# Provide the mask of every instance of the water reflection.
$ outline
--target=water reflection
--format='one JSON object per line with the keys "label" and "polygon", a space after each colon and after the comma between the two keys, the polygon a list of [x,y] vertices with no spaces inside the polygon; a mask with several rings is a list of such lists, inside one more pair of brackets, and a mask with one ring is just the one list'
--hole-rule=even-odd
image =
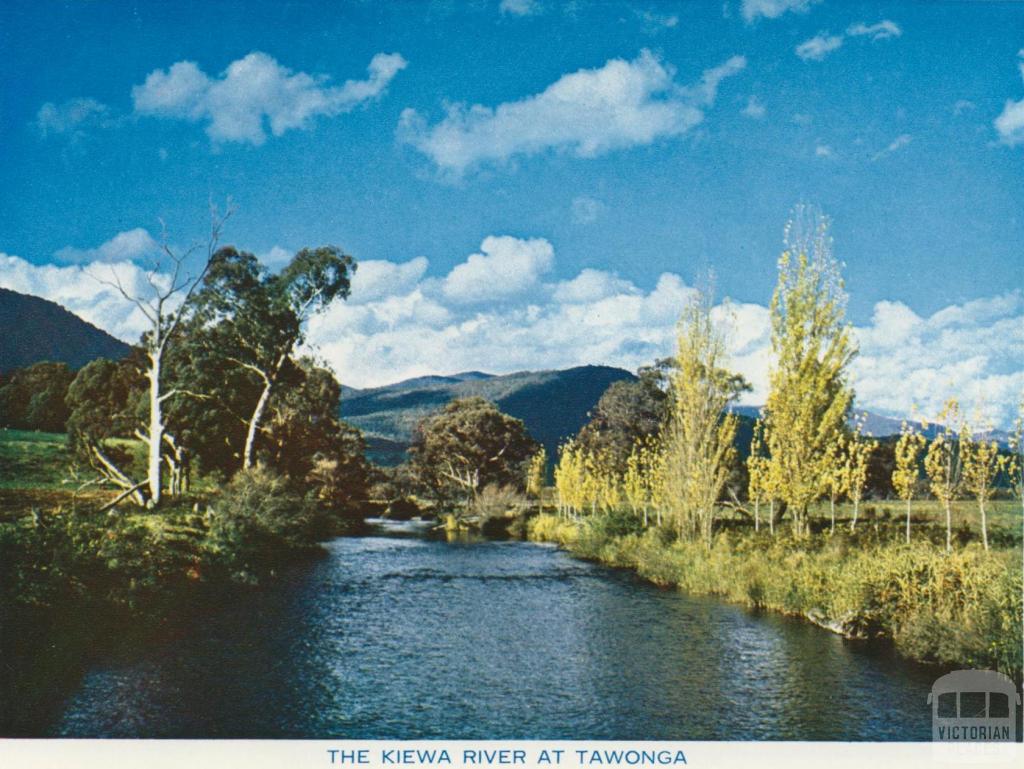
{"label": "water reflection", "polygon": [[197,610],[147,644],[112,648],[88,671],[51,723],[39,725],[39,732],[70,736],[403,738],[846,739],[916,740],[930,738],[930,713],[924,702],[935,672],[854,648],[824,630],[776,616],[760,616],[708,599],[697,599],[647,585],[627,574],[577,561],[550,547],[514,542],[448,542],[424,536],[424,526],[406,524],[382,535],[336,540],[322,559],[292,570],[271,586],[212,610]]}

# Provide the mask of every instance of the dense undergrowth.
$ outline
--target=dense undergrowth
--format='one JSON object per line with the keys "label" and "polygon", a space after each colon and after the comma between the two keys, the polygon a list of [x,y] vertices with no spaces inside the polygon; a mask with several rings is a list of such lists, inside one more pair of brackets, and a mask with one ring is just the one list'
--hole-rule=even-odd
{"label": "dense undergrowth", "polygon": [[602,515],[576,522],[550,514],[532,519],[528,533],[533,540],[555,542],[580,557],[631,569],[654,583],[698,594],[714,595],[748,606],[802,616],[851,638],[889,638],[901,654],[920,661],[977,668],[992,668],[1020,677],[1022,666],[1022,559],[1020,547],[986,550],[972,542],[947,554],[926,540],[904,544],[894,532],[860,531],[855,535],[840,531],[796,539],[787,533],[724,532],[717,535],[710,549],[700,542],[679,541],[665,530],[638,531],[628,516]]}
{"label": "dense undergrowth", "polygon": [[81,599],[133,608],[153,604],[160,596],[173,594],[190,585],[228,581],[254,583],[289,561],[316,548],[319,541],[343,531],[345,523],[311,499],[298,495],[277,475],[258,469],[240,474],[217,495],[179,500],[152,512],[123,507],[101,514],[91,505],[73,505],[52,510],[38,509],[27,515],[0,524],[0,603],[9,605],[54,606]]}

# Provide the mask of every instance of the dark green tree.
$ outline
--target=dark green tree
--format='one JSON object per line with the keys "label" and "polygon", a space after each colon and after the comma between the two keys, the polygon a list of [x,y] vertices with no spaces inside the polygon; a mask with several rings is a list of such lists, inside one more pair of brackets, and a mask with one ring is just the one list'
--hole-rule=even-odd
{"label": "dark green tree", "polygon": [[527,465],[538,448],[537,442],[528,434],[522,421],[503,413],[492,403],[480,397],[454,399],[440,411],[423,419],[417,426],[410,451],[412,472],[420,488],[440,504],[467,503],[474,499],[478,491],[489,485],[512,487],[521,491],[524,487]]}
{"label": "dark green tree", "polygon": [[0,426],[20,429],[53,432],[64,432],[68,416],[68,410],[65,401],[68,389],[75,375],[64,362],[40,362],[13,372],[6,384],[0,388]]}
{"label": "dark green tree", "polygon": [[[242,468],[251,468],[255,461],[257,440],[273,395],[287,373],[293,351],[302,342],[306,320],[338,298],[347,298],[356,264],[353,258],[334,246],[300,250],[280,273],[268,274],[252,254],[229,247],[220,249],[213,258],[195,302],[191,325],[192,346],[197,357],[220,363],[206,366],[198,381],[228,379],[233,380],[225,406],[238,418],[244,420],[245,428],[240,450]],[[205,397],[218,397],[213,386],[206,388]],[[247,405],[243,403],[250,392],[256,395]]]}

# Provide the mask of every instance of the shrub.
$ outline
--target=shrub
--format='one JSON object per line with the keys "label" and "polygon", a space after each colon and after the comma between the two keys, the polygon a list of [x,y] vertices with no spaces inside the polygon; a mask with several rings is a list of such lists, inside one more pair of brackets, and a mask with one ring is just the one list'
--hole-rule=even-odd
{"label": "shrub", "polygon": [[314,505],[291,490],[284,478],[261,466],[237,474],[208,514],[208,548],[232,566],[247,572],[272,563],[291,552],[312,547],[321,526]]}

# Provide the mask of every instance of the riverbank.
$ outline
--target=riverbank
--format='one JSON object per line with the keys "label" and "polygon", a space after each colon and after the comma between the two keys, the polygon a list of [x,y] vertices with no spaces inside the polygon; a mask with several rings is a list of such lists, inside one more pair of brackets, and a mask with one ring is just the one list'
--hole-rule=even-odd
{"label": "riverbank", "polygon": [[849,638],[890,639],[899,653],[917,661],[967,667],[996,669],[1019,678],[1022,666],[1022,580],[1020,547],[988,551],[973,543],[947,554],[925,540],[908,545],[867,529],[854,535],[841,532],[796,540],[787,533],[720,532],[709,550],[701,543],[676,541],[666,532],[654,529],[639,534],[621,529],[615,520],[601,516],[576,522],[547,513],[530,520],[530,540],[556,543],[578,557],[632,570],[651,582],[695,594],[717,596],[745,606],[799,616]]}

